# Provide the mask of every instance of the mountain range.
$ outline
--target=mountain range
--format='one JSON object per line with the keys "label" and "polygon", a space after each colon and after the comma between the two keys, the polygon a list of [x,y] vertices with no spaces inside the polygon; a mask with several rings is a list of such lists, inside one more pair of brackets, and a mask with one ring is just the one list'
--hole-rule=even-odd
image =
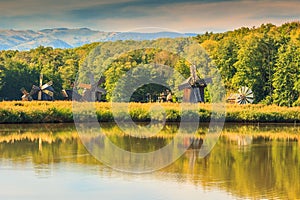
{"label": "mountain range", "polygon": [[159,38],[174,38],[186,36],[195,36],[198,34],[190,33],[186,34],[182,34],[174,32],[158,32],[152,33],[130,32],[111,32],[97,31],[86,28],[71,29],[65,28],[54,28],[52,29],[45,29],[37,31],[29,30],[0,30],[0,50],[29,50],[41,46],[57,48],[72,48],[95,42],[113,41],[120,40],[151,40]]}

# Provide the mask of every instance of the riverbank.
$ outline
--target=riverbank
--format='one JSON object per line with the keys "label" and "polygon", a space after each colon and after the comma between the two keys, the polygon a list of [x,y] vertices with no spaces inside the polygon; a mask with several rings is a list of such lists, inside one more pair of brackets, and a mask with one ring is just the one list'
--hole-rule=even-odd
{"label": "riverbank", "polygon": [[[12,101],[8,102],[0,102],[0,123],[63,123],[73,122],[72,102],[64,101],[45,102],[35,101],[31,102]],[[226,122],[251,123],[255,123],[259,122],[264,123],[300,123],[300,107],[281,107],[273,105],[272,106],[260,105],[242,105],[226,104]],[[152,103],[131,103],[129,107],[129,112],[132,119],[138,122],[145,122],[150,121],[150,113],[153,112],[152,116],[156,116],[159,121],[165,118],[167,122],[180,122],[181,118],[181,109],[180,104],[174,103],[164,103],[160,104]],[[111,108],[111,103],[103,103],[95,103],[95,111],[98,121],[107,122],[112,122],[116,118],[125,120],[129,117],[124,113],[120,112],[114,115]],[[190,113],[193,114],[197,114],[201,122],[209,122],[211,116],[212,108],[212,104],[199,104],[199,108],[197,113]],[[165,110],[165,115],[160,115],[160,113],[154,113],[152,108],[158,107],[155,105],[161,105]]]}

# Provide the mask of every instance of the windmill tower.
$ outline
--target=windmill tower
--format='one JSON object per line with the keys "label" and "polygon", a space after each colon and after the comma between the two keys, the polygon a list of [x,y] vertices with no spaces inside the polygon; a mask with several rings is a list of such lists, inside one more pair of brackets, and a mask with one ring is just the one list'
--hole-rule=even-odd
{"label": "windmill tower", "polygon": [[205,102],[204,95],[204,90],[207,85],[207,83],[211,83],[213,79],[209,78],[205,79],[200,79],[197,75],[196,67],[195,65],[191,65],[190,68],[190,77],[187,79],[181,84],[178,87],[179,90],[183,90],[184,91],[183,102],[189,102],[194,103],[201,102]]}

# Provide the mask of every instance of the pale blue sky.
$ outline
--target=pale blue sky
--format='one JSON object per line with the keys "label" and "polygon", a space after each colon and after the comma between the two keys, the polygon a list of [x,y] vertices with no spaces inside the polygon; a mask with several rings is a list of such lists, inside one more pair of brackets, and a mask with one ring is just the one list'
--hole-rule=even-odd
{"label": "pale blue sky", "polygon": [[74,28],[85,27],[97,30],[110,31],[129,31],[133,29],[144,27],[158,27],[170,29],[181,32],[192,32],[201,33],[207,31],[217,32],[235,29],[244,26],[258,26],[263,23],[272,23],[278,25],[287,22],[300,20],[300,1],[292,0],[254,0],[250,1],[240,0],[157,0],[0,0],[0,29],[30,29],[37,30],[47,28],[61,27]]}

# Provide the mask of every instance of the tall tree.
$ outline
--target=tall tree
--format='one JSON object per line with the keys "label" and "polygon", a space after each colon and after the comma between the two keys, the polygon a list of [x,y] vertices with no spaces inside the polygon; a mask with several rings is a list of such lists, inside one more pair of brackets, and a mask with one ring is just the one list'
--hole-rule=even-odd
{"label": "tall tree", "polygon": [[270,76],[272,70],[271,61],[273,57],[272,51],[273,47],[266,41],[263,35],[259,34],[251,34],[245,37],[238,52],[238,61],[234,65],[237,71],[232,79],[233,84],[237,88],[242,86],[246,86],[252,89],[254,93],[255,97],[255,102],[259,102],[264,99],[269,95],[271,90],[270,86],[271,84],[269,80]]}
{"label": "tall tree", "polygon": [[0,83],[0,99],[9,100],[14,100],[21,99],[22,94],[19,90],[23,87],[29,91],[31,89],[32,83],[27,80],[34,80],[34,77],[38,77],[39,73],[35,70],[31,70],[28,66],[21,63],[15,62],[8,62],[5,67],[0,67],[1,72]]}
{"label": "tall tree", "polygon": [[274,103],[275,103],[281,106],[291,106],[299,97],[300,87],[299,89],[300,66],[300,48],[298,43],[292,41],[286,45],[282,45],[279,50],[278,58],[276,64],[275,72],[273,78],[274,93],[273,95]]}

